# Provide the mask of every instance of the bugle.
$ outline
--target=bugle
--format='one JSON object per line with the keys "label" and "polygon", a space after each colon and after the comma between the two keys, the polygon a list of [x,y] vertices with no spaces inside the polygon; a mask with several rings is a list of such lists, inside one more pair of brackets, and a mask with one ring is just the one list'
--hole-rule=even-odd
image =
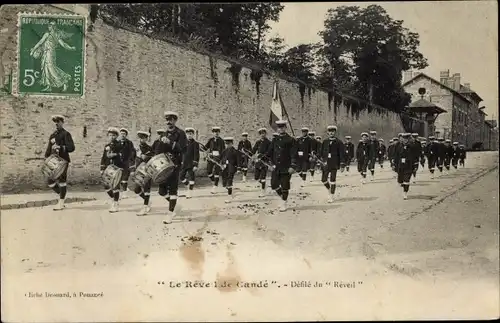
{"label": "bugle", "polygon": [[208,149],[202,144],[198,142],[199,146],[200,144],[200,149],[202,152],[207,154],[206,157],[207,160],[213,163],[218,166],[222,169],[226,168],[224,167],[218,162],[209,156],[208,151]]}
{"label": "bugle", "polygon": [[323,167],[327,166],[327,162],[325,162],[322,160],[317,156],[316,156],[314,152],[311,152],[310,155],[314,160],[320,163]]}

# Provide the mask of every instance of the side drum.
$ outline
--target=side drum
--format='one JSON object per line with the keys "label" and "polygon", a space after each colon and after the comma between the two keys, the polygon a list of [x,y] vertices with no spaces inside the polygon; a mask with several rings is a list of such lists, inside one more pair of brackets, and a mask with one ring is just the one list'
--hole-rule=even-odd
{"label": "side drum", "polygon": [[54,154],[45,159],[45,160],[41,170],[45,177],[55,181],[56,180],[61,176],[68,166],[68,162],[59,156]]}
{"label": "side drum", "polygon": [[120,184],[123,170],[120,168],[114,165],[109,165],[105,170],[102,175],[102,179],[105,186],[110,189],[116,189]]}
{"label": "side drum", "polygon": [[132,181],[136,184],[141,187],[144,187],[146,183],[150,178],[146,170],[147,168],[146,163],[142,162],[137,168],[132,179]]}
{"label": "side drum", "polygon": [[172,161],[167,155],[163,154],[159,154],[151,158],[146,165],[146,172],[151,179],[157,184],[165,182],[172,173],[175,167],[175,165]]}

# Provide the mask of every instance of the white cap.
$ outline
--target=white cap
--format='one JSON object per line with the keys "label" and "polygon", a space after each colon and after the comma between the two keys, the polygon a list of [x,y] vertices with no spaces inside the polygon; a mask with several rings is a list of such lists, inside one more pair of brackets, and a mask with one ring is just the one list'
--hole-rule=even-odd
{"label": "white cap", "polygon": [[372,131],[371,129],[370,134],[374,135],[372,134],[377,134],[377,132],[373,130]]}
{"label": "white cap", "polygon": [[163,133],[167,131],[166,130],[162,128],[156,130],[157,134],[159,133]]}
{"label": "white cap", "polygon": [[52,121],[55,122],[58,120],[60,120],[64,122],[64,117],[61,115],[53,115],[51,118]]}
{"label": "white cap", "polygon": [[186,129],[185,127],[185,132],[195,132],[195,129],[191,127],[187,127]]}
{"label": "white cap", "polygon": [[274,123],[277,125],[286,125],[287,121],[285,120],[278,120]]}
{"label": "white cap", "polygon": [[164,113],[164,117],[171,116],[176,116],[174,117],[178,118],[178,113],[171,111],[165,111]]}
{"label": "white cap", "polygon": [[226,137],[225,136],[224,141],[234,141],[234,138],[232,137]]}
{"label": "white cap", "polygon": [[221,128],[217,126],[213,126],[212,129],[212,131],[220,131],[221,129]]}
{"label": "white cap", "polygon": [[138,130],[137,135],[144,135],[149,137],[149,132],[145,131],[139,131]]}
{"label": "white cap", "polygon": [[119,134],[119,129],[115,127],[109,127],[107,131],[108,133],[112,133]]}
{"label": "white cap", "polygon": [[126,132],[128,134],[129,133],[128,129],[124,128],[120,128],[119,131],[122,132]]}
{"label": "white cap", "polygon": [[248,136],[248,133],[246,132],[244,132],[240,135],[244,136]]}

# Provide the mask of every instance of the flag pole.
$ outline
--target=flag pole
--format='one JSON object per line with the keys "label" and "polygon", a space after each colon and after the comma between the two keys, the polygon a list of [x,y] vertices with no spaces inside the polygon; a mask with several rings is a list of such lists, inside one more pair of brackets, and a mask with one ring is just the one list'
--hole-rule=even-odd
{"label": "flag pole", "polygon": [[288,123],[289,123],[291,132],[293,137],[295,137],[294,131],[289,114],[288,113],[284,104],[283,103],[279,89],[278,83],[279,82],[275,81],[276,82],[277,94],[280,102],[280,106],[282,107],[284,113],[285,113]]}

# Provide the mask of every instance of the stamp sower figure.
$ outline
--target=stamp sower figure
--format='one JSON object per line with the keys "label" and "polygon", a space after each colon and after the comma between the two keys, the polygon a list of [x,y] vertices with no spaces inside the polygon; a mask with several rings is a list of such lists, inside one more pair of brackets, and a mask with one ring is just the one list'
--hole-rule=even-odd
{"label": "stamp sower figure", "polygon": [[[240,165],[238,165],[239,170],[242,172],[242,181],[246,183],[248,169],[249,157],[246,155],[251,153],[252,147],[251,143],[248,139],[248,132],[244,132],[240,135],[242,135],[242,139],[239,141],[237,149],[240,152],[241,156],[239,159]],[[245,153],[241,152],[244,151]]]}
{"label": "stamp sower figure", "polygon": [[286,211],[287,207],[287,203],[290,187],[291,189],[291,177],[297,167],[297,141],[286,132],[286,121],[282,120],[277,120],[276,125],[278,130],[279,136],[273,139],[266,156],[271,160],[273,167],[271,178],[271,187],[282,199],[282,204],[279,211]]}
{"label": "stamp sower figure", "polygon": [[379,154],[379,142],[377,138],[377,132],[373,130],[369,132],[371,137],[369,142],[370,144],[370,149],[371,151],[369,155],[368,168],[370,170],[371,176],[370,180],[372,181],[374,180],[375,166],[377,158]]}
{"label": "stamp sower figure", "polygon": [[120,187],[124,196],[128,190],[128,181],[130,176],[130,172],[134,171],[135,165],[135,158],[136,153],[135,148],[132,142],[128,138],[128,130],[125,128],[120,128],[120,134],[118,140],[121,146],[120,155],[122,159],[123,165],[124,166],[122,179]]}
{"label": "stamp sower figure", "polygon": [[260,182],[261,192],[258,197],[262,197],[266,195],[266,179],[268,168],[262,161],[262,158],[266,158],[267,150],[268,152],[271,142],[267,137],[267,132],[265,128],[260,128],[258,131],[260,138],[256,141],[252,150],[252,154],[256,159],[254,170],[254,179]]}
{"label": "stamp sower figure", "polygon": [[354,157],[354,145],[351,141],[352,137],[348,135],[346,135],[345,138],[345,144],[344,142],[345,150],[345,167],[347,172],[349,172],[350,165]]}
{"label": "stamp sower figure", "polygon": [[433,179],[439,152],[439,144],[435,136],[429,136],[428,139],[429,139],[429,143],[426,150],[427,152],[428,168],[431,174],[431,179]]}
{"label": "stamp sower figure", "polygon": [[[213,137],[209,139],[205,147],[207,148],[207,152],[212,160],[219,162],[221,153],[224,149],[224,142],[222,138],[220,138],[220,127],[214,126],[212,130]],[[219,183],[219,179],[221,172],[221,168],[210,160],[207,160],[207,170],[208,176],[211,180],[213,184],[211,193],[214,194],[217,192],[217,188]]]}
{"label": "stamp sower figure", "polygon": [[409,192],[410,181],[414,167],[415,160],[418,162],[418,156],[414,155],[415,150],[414,150],[409,142],[410,134],[408,133],[403,134],[401,143],[397,147],[395,151],[394,166],[396,171],[398,175],[398,182],[403,188],[403,197],[406,201],[408,190]]}
{"label": "stamp sower figure", "polygon": [[329,195],[328,202],[331,203],[334,201],[334,196],[336,188],[336,184],[337,170],[339,169],[343,170],[345,159],[345,147],[341,140],[338,139],[335,135],[337,130],[337,126],[328,126],[327,129],[328,137],[322,142],[320,158],[327,164],[322,167],[322,178],[321,180],[324,185],[329,191]]}
{"label": "stamp sower figure", "polygon": [[241,164],[240,158],[242,158],[241,152],[235,149],[233,145],[234,139],[233,137],[225,137],[224,140],[226,148],[222,151],[221,158],[221,166],[223,167],[222,174],[223,187],[227,188],[228,198],[224,203],[230,203],[234,197],[233,190],[233,184],[234,176],[237,170],[238,165],[242,165]]}
{"label": "stamp sower figure", "polygon": [[71,134],[63,128],[64,122],[64,117],[60,115],[54,115],[51,119],[55,124],[56,128],[55,132],[50,135],[45,155],[46,159],[52,154],[56,154],[60,157],[68,162],[68,165],[60,177],[55,181],[48,179],[48,186],[54,190],[59,196],[58,204],[54,208],[54,210],[62,210],[65,206],[64,204],[67,191],[67,176],[70,160],[69,154],[75,151],[75,146]]}
{"label": "stamp sower figure", "polygon": [[[120,156],[121,149],[122,149],[121,145],[118,141],[117,138],[119,134],[119,130],[114,127],[110,127],[107,132],[108,136],[108,142],[105,147],[101,159],[101,165],[100,167],[102,175],[107,166],[111,164],[123,169],[124,167],[123,160]],[[106,192],[113,201],[110,208],[109,212],[113,213],[118,212],[118,206],[120,195],[120,188],[118,187],[116,188],[105,186]]]}
{"label": "stamp sower figure", "polygon": [[[139,153],[136,157],[135,164],[135,170],[141,163],[146,163],[154,156],[154,152],[151,146],[147,145],[147,141],[149,137],[149,133],[145,131],[138,131],[137,135],[140,141],[139,146]],[[143,187],[136,185],[134,192],[140,196],[143,200],[144,204],[142,209],[136,214],[139,216],[145,215],[150,212],[151,208],[150,194],[152,185],[152,179],[148,179]]]}
{"label": "stamp sower figure", "polygon": [[182,183],[188,186],[188,189],[186,193],[186,198],[191,198],[195,183],[195,173],[198,167],[200,155],[199,156],[200,147],[198,142],[194,139],[195,129],[193,128],[186,128],[185,131],[187,138],[187,144],[186,151],[183,156],[182,168],[180,174],[180,179]]}
{"label": "stamp sower figure", "polygon": [[163,221],[164,224],[170,224],[177,214],[175,210],[177,204],[178,192],[179,177],[182,161],[182,157],[186,150],[187,144],[187,137],[184,131],[176,126],[178,116],[177,112],[167,111],[164,114],[167,124],[165,135],[161,136],[160,143],[156,146],[155,155],[162,154],[167,154],[175,165],[175,168],[169,177],[165,179],[163,183],[159,183],[159,195],[165,198],[169,203],[168,211]]}
{"label": "stamp sower figure", "polygon": [[301,128],[302,134],[297,140],[297,159],[299,175],[302,180],[301,187],[304,187],[305,182],[307,178],[307,172],[309,168],[309,165],[312,151],[312,147],[311,140],[308,135],[309,129],[306,127]]}
{"label": "stamp sower figure", "polygon": [[380,138],[379,141],[378,159],[378,161],[380,168],[383,168],[383,163],[385,159],[386,153],[386,147],[384,143],[384,139]]}
{"label": "stamp sower figure", "polygon": [[358,144],[356,151],[357,167],[359,173],[360,173],[362,177],[361,181],[363,185],[365,183],[368,164],[369,163],[374,152],[370,147],[370,141],[368,133],[364,132],[361,134],[361,138],[362,138]]}

